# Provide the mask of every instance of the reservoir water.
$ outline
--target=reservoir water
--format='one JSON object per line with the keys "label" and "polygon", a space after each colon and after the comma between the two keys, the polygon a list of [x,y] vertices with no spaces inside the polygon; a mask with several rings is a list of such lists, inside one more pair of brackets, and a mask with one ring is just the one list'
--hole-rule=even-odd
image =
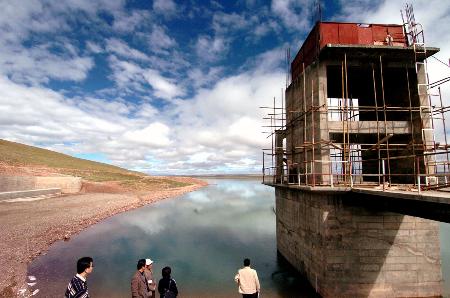
{"label": "reservoir water", "polygon": [[[91,297],[130,297],[130,280],[136,269],[137,259],[149,257],[155,261],[153,268],[156,279],[160,278],[161,269],[165,266],[171,266],[174,278],[177,282],[181,297],[241,297],[238,293],[233,278],[238,268],[242,267],[242,260],[246,257],[251,259],[253,268],[257,270],[262,287],[261,297],[317,297],[307,281],[297,274],[281,257],[277,256],[274,207],[275,201],[274,189],[263,185],[256,179],[209,179],[210,186],[177,198],[170,199],[117,215],[87,229],[66,242],[62,241],[54,244],[45,255],[38,257],[29,267],[29,275],[36,276],[37,282],[31,290],[40,289],[34,297],[62,297],[68,282],[74,274],[76,261],[80,256],[93,256],[95,268],[88,281]],[[441,249],[445,296],[450,298],[450,225],[441,223]]]}

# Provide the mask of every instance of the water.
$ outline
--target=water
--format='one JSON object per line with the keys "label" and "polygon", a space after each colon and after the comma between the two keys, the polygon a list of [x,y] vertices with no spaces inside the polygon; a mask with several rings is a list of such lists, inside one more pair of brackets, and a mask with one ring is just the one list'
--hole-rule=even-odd
{"label": "water", "polygon": [[276,245],[274,203],[274,189],[260,184],[260,180],[242,180],[218,179],[208,181],[210,185],[198,191],[117,215],[89,228],[67,242],[59,242],[52,246],[46,255],[38,258],[29,266],[29,274],[37,277],[37,284],[33,287],[41,290],[35,297],[61,297],[68,282],[74,274],[76,261],[80,256],[93,256],[95,268],[88,281],[91,297],[130,297],[130,280],[136,269],[137,259],[149,257],[155,261],[153,267],[155,276],[159,279],[161,270],[166,265],[171,266],[173,276],[177,282],[181,297],[241,297],[237,292],[237,287],[233,278],[245,257],[251,258],[252,266],[257,270],[262,288],[261,297],[293,297],[291,293],[297,293],[294,297],[315,297],[314,291],[304,279],[294,272],[290,266],[277,256]]}
{"label": "water", "polygon": [[[214,297],[225,298],[240,297],[233,279],[237,269],[241,267],[243,258],[249,257],[258,273],[262,288],[262,297],[316,297],[314,291],[304,279],[293,271],[285,261],[277,256],[276,245],[274,203],[274,189],[260,184],[260,180],[244,180],[218,179],[208,181],[210,185],[198,191],[117,215],[89,228],[67,242],[59,242],[52,246],[46,255],[40,257],[29,266],[29,274],[37,276],[37,283],[32,289],[39,288],[40,292],[35,297],[61,297],[74,273],[76,260],[82,256],[93,256],[95,268],[88,281],[91,297],[130,297],[130,280],[136,269],[137,259],[149,257],[154,260],[154,273],[158,280],[162,268],[167,265],[172,267],[173,276],[176,280],[182,297]],[[450,298],[450,224],[441,224],[441,245],[445,296]]]}

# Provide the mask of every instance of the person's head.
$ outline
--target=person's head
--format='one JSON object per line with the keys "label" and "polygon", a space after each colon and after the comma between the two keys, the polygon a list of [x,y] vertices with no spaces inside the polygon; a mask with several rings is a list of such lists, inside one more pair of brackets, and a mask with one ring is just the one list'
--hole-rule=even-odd
{"label": "person's head", "polygon": [[250,266],[250,259],[246,258],[245,260],[244,258],[243,264],[244,262],[244,266]]}
{"label": "person's head", "polygon": [[84,274],[86,275],[91,273],[93,269],[93,259],[90,257],[81,257],[77,262],[77,273],[80,274]]}
{"label": "person's head", "polygon": [[150,259],[146,259],[145,267],[150,270],[152,267],[153,261]]}
{"label": "person's head", "polygon": [[171,274],[171,268],[167,266],[168,267],[164,267],[162,270],[162,277],[165,278],[170,278]]}
{"label": "person's head", "polygon": [[142,259],[138,260],[137,266],[137,270],[144,270],[142,269],[146,267],[145,266],[146,260],[145,259]]}

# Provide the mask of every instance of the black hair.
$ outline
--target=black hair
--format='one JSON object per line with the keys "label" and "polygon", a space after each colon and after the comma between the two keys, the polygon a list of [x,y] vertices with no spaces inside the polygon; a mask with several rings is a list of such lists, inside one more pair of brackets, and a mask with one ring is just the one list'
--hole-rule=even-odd
{"label": "black hair", "polygon": [[77,273],[80,274],[84,272],[87,269],[91,267],[91,263],[93,262],[93,258],[89,257],[81,257],[77,262]]}
{"label": "black hair", "polygon": [[170,278],[171,274],[171,268],[167,266],[163,268],[162,271],[162,277],[165,278]]}
{"label": "black hair", "polygon": [[247,258],[243,260],[245,261],[243,262],[244,264],[244,266],[250,266],[250,259]]}
{"label": "black hair", "polygon": [[137,265],[137,270],[139,270],[143,267],[145,266],[146,260],[144,259],[139,259]]}

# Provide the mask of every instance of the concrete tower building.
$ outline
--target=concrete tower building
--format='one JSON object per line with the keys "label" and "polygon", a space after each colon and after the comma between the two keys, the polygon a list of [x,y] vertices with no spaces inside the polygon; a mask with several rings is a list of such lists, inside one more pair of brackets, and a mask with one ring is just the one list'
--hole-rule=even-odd
{"label": "concrete tower building", "polygon": [[[404,25],[317,22],[291,64],[290,83],[286,90],[282,109],[274,107],[271,113],[273,128],[273,147],[264,162],[264,183],[276,187],[277,243],[279,253],[306,276],[317,292],[326,297],[433,297],[442,295],[438,223],[427,218],[450,221],[450,195],[436,191],[449,185],[448,143],[435,141],[435,129],[446,132],[444,116],[447,110],[440,97],[434,98],[430,95],[425,60],[440,49],[426,46],[420,26],[412,21]],[[274,161],[269,167],[267,160]]]}

